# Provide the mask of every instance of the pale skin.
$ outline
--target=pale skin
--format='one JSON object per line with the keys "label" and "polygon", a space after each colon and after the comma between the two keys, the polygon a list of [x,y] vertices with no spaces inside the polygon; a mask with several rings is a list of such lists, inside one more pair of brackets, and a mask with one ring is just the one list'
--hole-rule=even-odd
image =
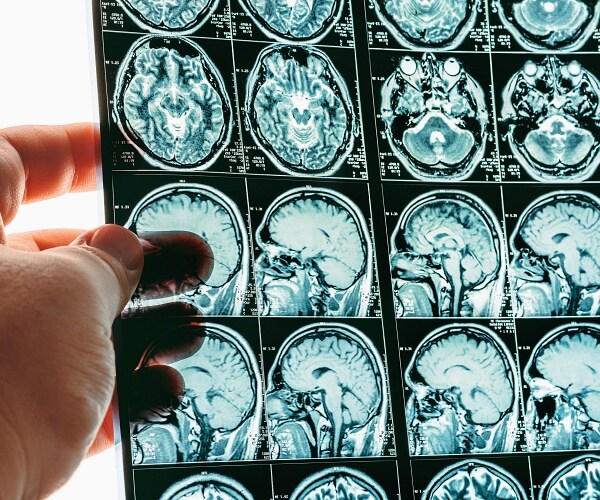
{"label": "pale skin", "polygon": [[86,231],[63,229],[36,231],[24,234],[7,235],[5,229],[15,216],[21,204],[34,202],[72,192],[95,189],[98,152],[98,132],[90,123],[63,126],[17,127],[0,130],[0,292],[0,466],[0,500],[45,498],[65,483],[85,456],[105,449],[114,443],[109,407],[114,391],[115,368],[111,326],[133,292],[142,272],[144,252],[136,236],[122,227],[109,225]]}

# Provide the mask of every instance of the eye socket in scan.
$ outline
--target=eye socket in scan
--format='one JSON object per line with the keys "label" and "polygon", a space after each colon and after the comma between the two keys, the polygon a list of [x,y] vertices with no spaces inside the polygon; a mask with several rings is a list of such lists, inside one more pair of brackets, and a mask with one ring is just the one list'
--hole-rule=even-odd
{"label": "eye socket in scan", "polygon": [[433,2],[426,0],[374,0],[375,11],[380,21],[400,44],[410,49],[441,50],[451,50],[456,48],[463,42],[475,25],[477,13],[480,8],[480,0],[441,0]]}
{"label": "eye socket in scan", "polygon": [[597,26],[600,18],[600,4],[594,0],[523,0],[519,1],[511,0],[494,0],[494,4],[502,22],[520,45],[527,50],[536,51],[570,51],[579,50],[588,40]]}
{"label": "eye socket in scan", "polygon": [[510,244],[513,256],[510,266],[511,281],[517,304],[517,316],[596,316],[600,310],[600,250],[596,244],[598,231],[600,231],[600,199],[590,193],[579,191],[558,191],[539,197],[524,210],[510,239]]}
{"label": "eye socket in scan", "polygon": [[358,125],[347,84],[326,54],[317,48],[306,46],[275,45],[268,47],[262,51],[248,77],[245,100],[246,126],[255,141],[279,170],[290,175],[326,176],[334,174],[341,166],[353,148],[355,137],[358,133]]}
{"label": "eye socket in scan", "polygon": [[366,316],[373,278],[373,250],[366,221],[360,209],[347,197],[329,188],[295,188],[280,196],[268,207],[256,233],[256,241],[260,251],[255,263],[259,309],[260,315],[283,316]]}
{"label": "eye socket in scan", "polygon": [[430,483],[423,494],[420,500],[442,500],[458,498],[465,500],[483,500],[492,499],[499,500],[525,500],[529,498],[523,487],[511,473],[496,465],[482,460],[467,460],[448,467],[441,471]]}
{"label": "eye socket in scan", "polygon": [[345,0],[318,0],[314,1],[302,0],[294,0],[290,1],[276,0],[263,1],[255,0],[240,0],[241,5],[264,34],[268,37],[281,42],[316,43],[322,40],[332,29],[341,18]]}
{"label": "eye socket in scan", "polygon": [[256,358],[249,345],[239,333],[225,326],[211,323],[191,323],[170,331],[153,343],[145,352],[135,371],[132,384],[131,423],[132,456],[134,465],[169,463],[242,460],[251,460],[256,457],[263,398],[260,370]]}
{"label": "eye socket in scan", "polygon": [[505,254],[502,248],[501,228],[496,216],[482,200],[469,193],[461,191],[439,190],[417,197],[404,209],[392,234],[390,259],[397,317],[499,317],[501,312],[506,271]]}
{"label": "eye socket in scan", "polygon": [[600,80],[577,61],[563,62],[553,55],[548,55],[541,61],[528,61],[509,80],[502,93],[501,121],[506,130],[504,135],[514,156],[528,174],[536,180],[544,182],[571,182],[587,180],[594,174],[600,162]]}
{"label": "eye socket in scan", "polygon": [[268,374],[266,403],[271,443],[271,458],[276,459],[378,456],[382,454],[384,442],[383,437],[387,420],[388,406],[385,374],[382,361],[373,344],[361,331],[347,325],[335,323],[320,323],[301,328],[289,336],[278,352],[273,365]]}
{"label": "eye socket in scan", "polygon": [[167,184],[151,192],[142,199],[134,209],[125,226],[140,237],[146,253],[144,270],[137,289],[126,309],[129,313],[175,302],[186,302],[202,315],[241,315],[245,298],[240,292],[248,288],[250,264],[247,230],[240,209],[227,195],[210,186],[190,183]]}
{"label": "eye socket in scan", "polygon": [[312,500],[329,498],[334,499],[350,498],[374,500],[387,500],[388,497],[379,484],[376,483],[372,478],[357,470],[345,467],[335,467],[313,474],[308,477],[295,489],[289,500]]}
{"label": "eye socket in scan", "polygon": [[595,455],[587,454],[568,461],[562,464],[553,471],[543,484],[539,494],[539,500],[567,500],[575,498],[582,499],[593,499],[597,497],[600,490],[600,458]]}
{"label": "eye socket in scan", "polygon": [[600,441],[600,361],[600,326],[588,323],[572,323],[554,329],[544,336],[533,349],[524,371],[524,380],[531,392],[526,404],[525,421],[525,428],[529,451],[549,451],[598,449]]}
{"label": "eye socket in scan", "polygon": [[453,57],[438,60],[433,54],[425,54],[420,60],[407,56],[401,59],[396,70],[383,84],[381,92],[381,115],[385,124],[385,132],[392,151],[411,175],[420,180],[461,180],[469,177],[482,160],[489,134],[489,118],[483,90],[479,83],[470,76],[460,61]]}
{"label": "eye socket in scan", "polygon": [[170,0],[166,2],[162,0],[118,0],[118,2],[130,16],[135,23],[143,29],[158,32],[185,34],[195,30],[208,20],[218,4],[218,0],[196,0],[191,2],[187,0]]}
{"label": "eye socket in scan", "polygon": [[216,499],[225,498],[228,500],[254,500],[253,496],[242,484],[230,477],[214,473],[205,473],[191,476],[172,485],[162,494],[159,500],[189,500]]}
{"label": "eye socket in scan", "polygon": [[419,344],[406,370],[405,381],[412,392],[406,404],[406,417],[411,455],[426,455],[513,452],[517,433],[519,407],[516,366],[508,348],[494,332],[483,326],[467,323],[449,325],[434,330]]}
{"label": "eye socket in scan", "polygon": [[204,170],[211,166],[229,143],[232,131],[232,114],[231,103],[218,69],[196,42],[181,37],[149,35],[135,42],[125,57],[118,72],[114,97],[113,116],[120,129],[150,165],[163,169]]}

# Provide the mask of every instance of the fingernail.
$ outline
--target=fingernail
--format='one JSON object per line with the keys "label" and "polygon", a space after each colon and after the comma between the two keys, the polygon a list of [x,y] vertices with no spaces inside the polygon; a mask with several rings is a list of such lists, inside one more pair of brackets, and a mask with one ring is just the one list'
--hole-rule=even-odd
{"label": "fingernail", "polygon": [[108,253],[120,262],[129,270],[136,270],[142,265],[143,257],[143,251],[140,243],[138,239],[133,233],[122,227],[114,225],[104,225],[96,231],[88,242],[88,245]]}

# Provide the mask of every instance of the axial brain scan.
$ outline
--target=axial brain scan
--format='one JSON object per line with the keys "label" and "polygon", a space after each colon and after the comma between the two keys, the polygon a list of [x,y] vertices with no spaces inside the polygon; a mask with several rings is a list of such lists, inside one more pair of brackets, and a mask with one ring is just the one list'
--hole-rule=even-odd
{"label": "axial brain scan", "polygon": [[419,345],[407,368],[405,380],[412,392],[406,404],[406,414],[410,455],[426,455],[512,452],[515,444],[519,408],[517,382],[518,378],[515,364],[508,349],[494,332],[482,326],[467,323],[450,325],[433,330]]}
{"label": "axial brain scan", "polygon": [[145,29],[157,32],[171,32],[181,34],[193,31],[205,22],[218,4],[218,0],[118,0],[119,4],[128,12],[136,24]]}
{"label": "axial brain scan", "polygon": [[420,500],[528,500],[529,498],[521,484],[507,471],[492,463],[476,460],[468,460],[448,467],[439,473],[431,482],[423,494]]}
{"label": "axial brain scan", "polygon": [[595,455],[585,455],[569,461],[563,464],[553,471],[544,483],[541,489],[538,500],[570,500],[574,499],[589,500],[594,500],[599,497],[600,487],[600,458]]}
{"label": "axial brain scan", "polygon": [[221,499],[234,500],[254,500],[254,498],[247,489],[235,480],[229,477],[212,473],[191,476],[172,485],[162,495],[159,500],[217,500]]}
{"label": "axial brain scan", "polygon": [[[131,422],[132,457],[134,465],[186,462],[243,460],[252,460],[256,456],[263,397],[259,366],[251,348],[241,335],[228,327],[211,323],[201,324],[192,323],[168,332],[147,349],[135,372],[132,385]],[[179,380],[180,389],[169,391],[162,373],[171,374],[170,379]]]}
{"label": "axial brain scan", "polygon": [[600,16],[600,2],[593,0],[494,0],[494,5],[503,23],[521,46],[528,50],[538,51],[542,50],[559,51],[579,50],[589,38],[598,24]]}
{"label": "axial brain scan", "polygon": [[[176,302],[186,304],[201,315],[242,315],[246,290],[249,282],[250,260],[246,225],[237,205],[223,193],[209,186],[189,183],[166,185],[148,194],[134,209],[125,227],[137,234],[146,250],[144,270],[138,287],[126,309],[128,313],[143,313],[146,309]],[[212,263],[212,270],[209,274],[204,270],[208,256]]]}
{"label": "axial brain scan", "polygon": [[597,242],[600,229],[600,200],[589,193],[578,191],[561,191],[542,196],[529,205],[520,218],[511,238],[510,244],[514,256],[510,266],[512,284],[516,299],[518,316],[597,316],[600,310],[600,247]]}
{"label": "axial brain scan", "polygon": [[600,326],[586,323],[574,323],[553,329],[534,348],[524,371],[524,380],[531,392],[526,404],[525,427],[529,451],[547,451],[600,449]]}
{"label": "axial brain scan", "polygon": [[385,125],[385,132],[392,150],[410,174],[419,179],[460,180],[469,177],[482,159],[488,137],[489,118],[483,89],[465,70],[462,64],[455,57],[439,60],[432,54],[425,54],[420,61],[408,55],[401,59],[396,70],[385,82],[381,91],[382,102],[381,115]]}
{"label": "axial brain scan", "polygon": [[124,135],[128,138],[151,165],[164,169],[205,170],[212,164],[230,141],[232,126],[231,104],[218,70],[202,49],[196,43],[181,37],[151,35],[142,38],[130,49],[119,69],[115,90],[113,116]]}
{"label": "axial brain scan", "polygon": [[325,188],[306,188],[293,189],[278,197],[268,208],[256,232],[256,241],[261,251],[255,263],[259,311],[260,315],[281,316],[367,316],[373,276],[373,251],[366,220],[361,212],[352,201],[339,193]]}
{"label": "axial brain scan", "polygon": [[288,41],[318,43],[332,29],[339,20],[342,14],[344,0],[263,0],[240,0],[241,5],[264,33],[269,37],[282,42]]}
{"label": "axial brain scan", "polygon": [[492,211],[478,198],[466,192],[445,190],[431,192],[417,198],[405,208],[392,235],[390,256],[397,317],[497,317],[501,315],[502,295],[506,270],[504,252],[501,246],[501,231],[499,223]]}
{"label": "axial brain scan", "polygon": [[527,61],[520,70],[511,77],[503,90],[502,99],[501,121],[506,128],[505,137],[515,158],[535,180],[546,182],[581,181],[592,177],[600,161],[600,81],[577,61],[563,62],[553,55],[548,55],[541,62]]}
{"label": "axial brain scan", "polygon": [[352,499],[377,500],[387,500],[388,497],[380,486],[371,478],[360,471],[344,467],[335,467],[314,474],[308,477],[295,489],[290,498],[292,500]]}
{"label": "axial brain scan", "polygon": [[336,323],[321,323],[301,328],[293,333],[280,348],[268,375],[266,402],[272,459],[284,459],[379,456],[383,453],[384,438],[388,409],[386,384],[383,363],[373,344],[362,332],[350,326]]}
{"label": "axial brain scan", "polygon": [[310,46],[275,45],[268,47],[261,52],[255,65],[248,77],[245,103],[247,128],[256,142],[279,170],[292,175],[331,175],[337,171],[353,148],[355,136],[358,132],[358,125],[346,83],[325,53]]}
{"label": "axial brain scan", "polygon": [[374,4],[376,12],[381,22],[394,37],[404,46],[411,49],[440,49],[453,50],[461,44],[475,24],[477,13],[480,7],[480,0],[375,0]]}

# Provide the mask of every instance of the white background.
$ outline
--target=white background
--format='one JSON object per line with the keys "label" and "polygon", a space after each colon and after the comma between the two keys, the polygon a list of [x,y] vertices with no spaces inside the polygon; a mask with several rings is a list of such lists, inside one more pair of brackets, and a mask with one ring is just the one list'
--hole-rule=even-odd
{"label": "white background", "polygon": [[[87,121],[97,121],[97,104],[95,92],[95,78],[89,64],[93,62],[93,56],[86,0],[0,0],[0,127],[28,124],[52,124]],[[103,221],[99,193],[69,194],[51,201],[23,207],[15,220],[8,228],[12,233],[38,228],[61,227],[90,228]],[[116,463],[114,450],[85,461],[69,484],[51,498],[55,500],[78,499],[83,498],[109,500],[117,497]]]}

